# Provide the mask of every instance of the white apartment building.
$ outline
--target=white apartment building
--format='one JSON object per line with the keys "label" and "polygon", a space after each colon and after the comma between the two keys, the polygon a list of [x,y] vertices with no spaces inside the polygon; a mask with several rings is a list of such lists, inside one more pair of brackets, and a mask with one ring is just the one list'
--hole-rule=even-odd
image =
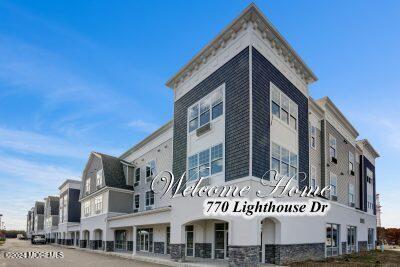
{"label": "white apartment building", "polygon": [[[166,85],[174,92],[174,116],[172,120],[119,157],[92,152],[82,175],[80,198],[81,207],[79,231],[80,247],[144,255],[169,254],[172,260],[189,261],[199,258],[225,261],[232,266],[252,266],[262,263],[286,264],[295,261],[318,259],[375,248],[376,237],[376,211],[375,202],[376,188],[375,161],[379,156],[368,140],[358,140],[359,133],[328,97],[316,100],[309,95],[308,86],[318,79],[277,30],[253,3],[246,9],[169,80]],[[193,185],[200,176],[205,177],[204,186],[224,185],[239,186],[251,185],[252,189],[249,200],[257,199],[256,190],[262,188],[260,180],[269,169],[278,170],[281,174],[290,175],[306,172],[308,179],[299,180],[299,186],[331,186],[331,193],[317,198],[332,205],[326,216],[278,217],[258,217],[247,219],[237,216],[205,216],[203,212],[204,197],[161,197],[150,189],[151,180],[161,171],[169,170],[178,178],[186,172],[187,187]],[[276,200],[293,201],[299,198]]]}

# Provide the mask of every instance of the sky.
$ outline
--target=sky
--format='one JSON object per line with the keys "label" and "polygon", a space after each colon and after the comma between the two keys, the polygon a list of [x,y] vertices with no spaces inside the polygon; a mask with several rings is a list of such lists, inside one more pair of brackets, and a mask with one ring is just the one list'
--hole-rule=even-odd
{"label": "sky", "polygon": [[[48,195],[57,195],[59,185],[67,178],[79,178],[91,150],[118,156],[173,117],[173,92],[165,86],[166,81],[173,75],[242,11],[251,1],[217,1],[213,0],[193,1],[6,1],[0,1],[0,210],[7,229],[25,229],[26,214],[36,200],[41,200]],[[318,77],[318,81],[310,86],[311,95],[316,99],[328,95],[343,112],[361,134],[359,138],[368,138],[381,156],[377,161],[377,192],[381,194],[381,203],[383,207],[382,222],[384,227],[400,227],[400,209],[398,205],[400,182],[394,159],[400,151],[400,111],[397,101],[400,97],[400,53],[398,48],[400,41],[400,1],[311,1],[254,1]]]}

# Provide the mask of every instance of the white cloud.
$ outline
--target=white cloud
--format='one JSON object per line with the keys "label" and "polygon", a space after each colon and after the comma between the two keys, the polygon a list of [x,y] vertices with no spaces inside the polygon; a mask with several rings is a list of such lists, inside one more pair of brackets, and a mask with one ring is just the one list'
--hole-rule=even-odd
{"label": "white cloud", "polygon": [[55,186],[55,188],[66,178],[78,177],[81,175],[79,173],[63,167],[46,164],[42,164],[35,162],[22,159],[19,158],[0,155],[0,173],[18,177],[20,182],[22,182],[21,179],[25,181],[29,181],[38,185]]}
{"label": "white cloud", "polygon": [[34,153],[46,155],[67,157],[74,158],[78,158],[83,159],[88,157],[89,148],[83,148],[80,146],[74,145],[69,142],[60,138],[44,135],[29,131],[25,131],[9,129],[4,127],[0,127],[0,147],[11,149],[18,152],[27,153]]}
{"label": "white cloud", "polygon": [[129,126],[134,128],[136,130],[147,133],[151,133],[158,129],[159,127],[159,125],[153,123],[147,122],[144,121],[139,119],[140,120],[135,120],[127,124],[129,125]]}

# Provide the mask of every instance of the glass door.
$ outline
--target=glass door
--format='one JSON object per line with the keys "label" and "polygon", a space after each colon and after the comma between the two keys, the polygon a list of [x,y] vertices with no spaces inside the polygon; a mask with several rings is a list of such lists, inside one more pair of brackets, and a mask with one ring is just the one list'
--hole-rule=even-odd
{"label": "glass door", "polygon": [[186,256],[194,257],[194,229],[193,225],[189,225],[185,227],[186,233]]}
{"label": "glass door", "polygon": [[228,258],[228,223],[216,223],[215,226],[215,233],[214,254],[214,258],[217,259],[224,259]]}
{"label": "glass door", "polygon": [[115,233],[115,249],[118,250],[127,250],[127,234],[126,230],[116,230]]}
{"label": "glass door", "polygon": [[357,249],[356,244],[356,227],[354,226],[347,226],[347,253],[351,253],[356,252]]}
{"label": "glass door", "polygon": [[141,231],[140,236],[140,251],[149,252],[149,233],[146,231]]}

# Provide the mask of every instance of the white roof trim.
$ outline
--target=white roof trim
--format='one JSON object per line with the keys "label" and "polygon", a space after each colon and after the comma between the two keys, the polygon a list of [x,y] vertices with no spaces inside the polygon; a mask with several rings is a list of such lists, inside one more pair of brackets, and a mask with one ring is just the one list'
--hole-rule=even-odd
{"label": "white roof trim", "polygon": [[239,31],[246,29],[250,22],[253,25],[254,29],[258,29],[266,39],[270,42],[272,47],[277,50],[282,57],[288,62],[291,68],[295,69],[297,74],[302,77],[305,83],[308,84],[317,80],[317,78],[308,66],[303,61],[278,31],[257,7],[256,5],[252,3],[232,22],[215,38],[198,53],[171,78],[167,81],[166,85],[171,88],[175,88],[187,78],[199,69],[199,65],[206,63],[209,57],[215,56],[217,50],[225,47],[227,42],[234,39]]}

